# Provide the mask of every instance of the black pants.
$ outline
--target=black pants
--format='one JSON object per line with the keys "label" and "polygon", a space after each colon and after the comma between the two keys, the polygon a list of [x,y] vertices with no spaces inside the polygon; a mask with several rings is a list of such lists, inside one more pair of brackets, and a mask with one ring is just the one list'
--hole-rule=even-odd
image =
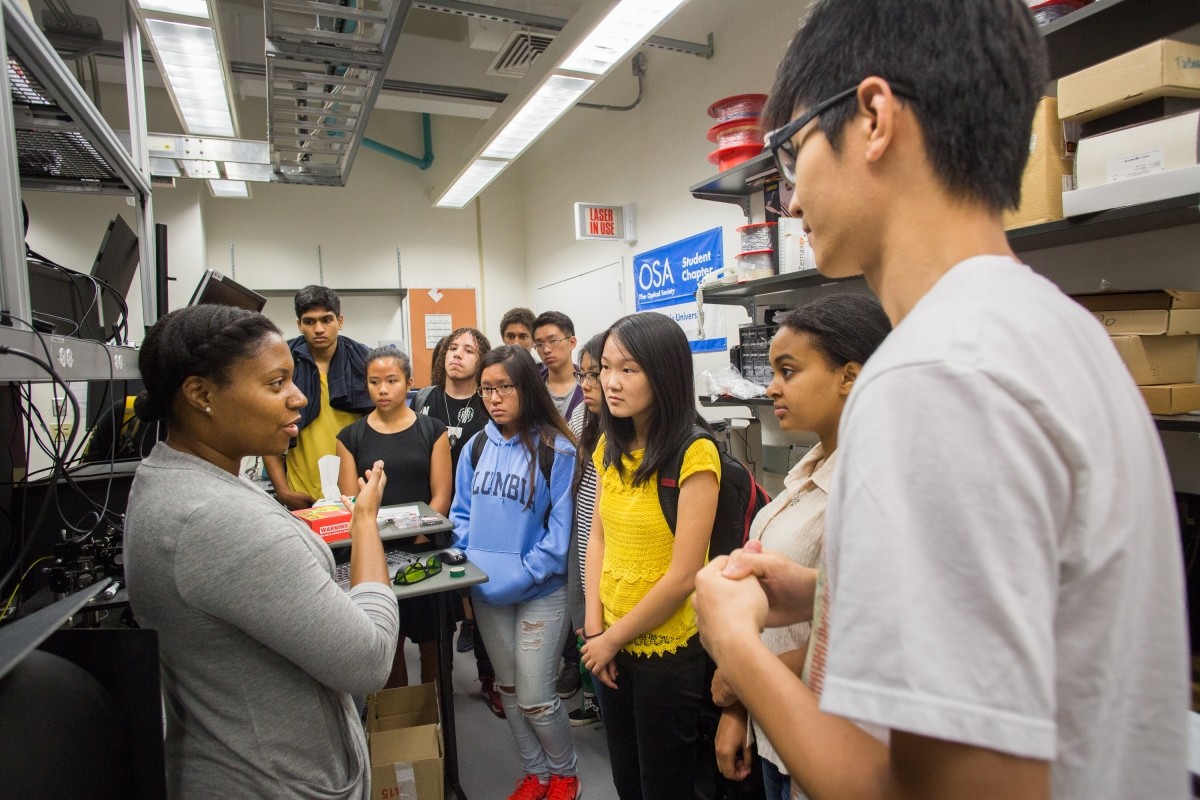
{"label": "black pants", "polygon": [[649,657],[632,655],[622,650],[615,658],[618,690],[613,690],[597,681],[596,685],[606,732],[614,783],[620,800],[694,800],[697,769],[697,738],[708,688],[706,681],[707,657],[696,636],[675,653]]}

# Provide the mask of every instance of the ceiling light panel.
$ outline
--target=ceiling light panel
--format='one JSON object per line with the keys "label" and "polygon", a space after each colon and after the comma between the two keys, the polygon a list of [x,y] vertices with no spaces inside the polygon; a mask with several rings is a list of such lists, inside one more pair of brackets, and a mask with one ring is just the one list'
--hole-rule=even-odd
{"label": "ceiling light panel", "polygon": [[211,15],[207,0],[139,0],[138,4],[143,11],[154,11],[192,17],[210,19]]}
{"label": "ceiling light panel", "polygon": [[435,204],[436,207],[451,208],[462,208],[507,167],[509,162],[477,159],[467,168]]}
{"label": "ceiling light panel", "polygon": [[579,97],[594,85],[595,81],[587,79],[553,75],[532,95],[513,117],[495,136],[483,152],[484,157],[514,159],[575,104]]}
{"label": "ceiling light panel", "polygon": [[226,72],[222,61],[215,29],[204,22],[195,24],[146,16],[145,25],[159,66],[175,102],[184,127],[188,134],[198,135],[232,137],[237,134],[227,90]]}
{"label": "ceiling light panel", "polygon": [[561,65],[562,69],[598,75],[602,75],[622,60],[675,12],[687,0],[622,0],[572,52]]}
{"label": "ceiling light panel", "polygon": [[242,181],[224,180],[219,179],[209,181],[210,190],[215,197],[224,198],[250,198],[250,193],[248,184]]}

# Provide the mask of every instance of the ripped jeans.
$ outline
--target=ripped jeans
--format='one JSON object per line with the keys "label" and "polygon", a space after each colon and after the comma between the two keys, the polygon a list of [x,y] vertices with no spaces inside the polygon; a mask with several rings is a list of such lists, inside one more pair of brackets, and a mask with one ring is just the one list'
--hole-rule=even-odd
{"label": "ripped jeans", "polygon": [[571,776],[576,775],[576,754],[567,713],[556,692],[555,687],[565,632],[566,590],[564,586],[548,596],[531,601],[499,606],[477,601],[474,606],[478,632],[482,635],[495,671],[496,683],[505,708],[506,719],[517,743],[524,772],[547,780],[550,775]]}

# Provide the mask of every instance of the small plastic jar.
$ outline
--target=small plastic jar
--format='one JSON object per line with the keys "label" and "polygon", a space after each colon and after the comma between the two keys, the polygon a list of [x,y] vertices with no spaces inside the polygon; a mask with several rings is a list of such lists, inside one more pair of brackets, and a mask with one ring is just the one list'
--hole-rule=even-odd
{"label": "small plastic jar", "polygon": [[736,257],[738,264],[738,282],[772,276],[775,272],[774,251],[769,248],[739,253]]}

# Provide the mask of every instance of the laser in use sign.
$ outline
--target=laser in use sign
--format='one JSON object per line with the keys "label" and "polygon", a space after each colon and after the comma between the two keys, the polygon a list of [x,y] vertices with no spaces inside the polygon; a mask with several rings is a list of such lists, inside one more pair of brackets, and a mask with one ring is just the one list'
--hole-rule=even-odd
{"label": "laser in use sign", "polygon": [[620,205],[603,205],[583,203],[574,203],[576,240],[612,240],[632,243],[636,241],[634,204]]}

